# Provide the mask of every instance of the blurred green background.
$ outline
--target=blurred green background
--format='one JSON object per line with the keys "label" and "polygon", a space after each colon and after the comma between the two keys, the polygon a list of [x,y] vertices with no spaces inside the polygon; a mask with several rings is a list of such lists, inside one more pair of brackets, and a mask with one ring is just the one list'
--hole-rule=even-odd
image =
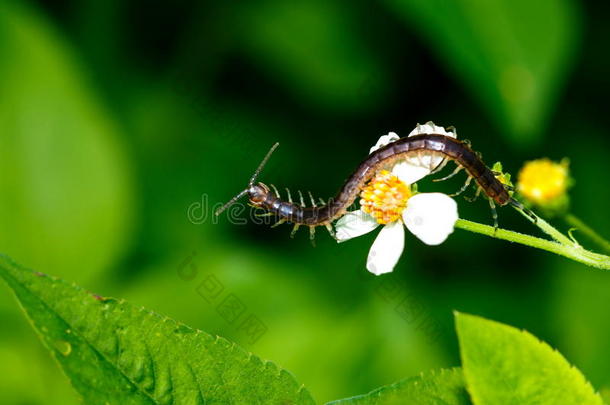
{"label": "blurred green background", "polygon": [[[261,177],[264,181],[330,198],[381,135],[393,130],[404,136],[420,121],[457,126],[459,137],[470,139],[489,164],[499,159],[515,175],[524,160],[545,156],[556,160],[568,156],[576,183],[571,195],[574,212],[608,237],[610,190],[607,178],[610,75],[608,4],[562,0],[385,0],[377,3],[319,0],[223,2],[179,1],[0,1],[0,250],[24,265],[65,279],[100,294],[124,298],[206,331],[226,337],[292,371],[320,402],[354,395],[429,369],[459,365],[451,310],[457,309],[524,328],[557,348],[586,375],[597,389],[610,388],[610,275],[549,254],[458,230],[440,247],[428,247],[409,234],[402,258],[392,276],[374,277],[363,266],[374,233],[339,245],[319,229],[316,248],[310,247],[306,230],[289,239],[289,226],[235,225],[224,216],[214,224],[209,206],[226,201],[244,187],[255,166],[275,140],[282,144]],[[0,292],[0,404],[77,404],[79,399],[37,338],[6,287]],[[218,303],[205,301],[198,287],[211,276],[224,287],[218,300],[233,296],[266,327],[258,341],[219,314]],[[491,224],[488,206],[483,199],[471,204],[459,199],[460,216]],[[510,209],[500,209],[500,226],[536,233],[534,229]],[[438,184],[422,181],[420,190],[456,191],[462,178]],[[209,204],[194,221],[188,219],[187,210],[202,201]],[[178,273],[186,264],[193,272],[191,281]]]}

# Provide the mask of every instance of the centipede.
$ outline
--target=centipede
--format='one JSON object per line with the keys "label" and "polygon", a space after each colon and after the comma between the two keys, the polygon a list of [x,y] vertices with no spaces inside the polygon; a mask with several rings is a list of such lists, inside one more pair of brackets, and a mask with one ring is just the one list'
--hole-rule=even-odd
{"label": "centipede", "polygon": [[489,201],[495,228],[498,228],[496,204],[500,206],[512,205],[525,212],[529,212],[519,201],[512,197],[512,189],[497,178],[502,174],[492,171],[483,161],[480,154],[472,150],[470,143],[442,134],[431,133],[403,137],[376,150],[365,158],[346,180],[336,196],[326,201],[320,199],[317,203],[310,192],[311,207],[306,205],[303,195],[299,190],[299,200],[295,202],[287,188],[287,200],[282,199],[276,187],[267,185],[256,180],[279,143],[275,143],[258,166],[245,189],[216,211],[216,216],[246,195],[251,206],[262,209],[265,215],[275,216],[279,220],[272,226],[277,226],[284,223],[294,224],[291,236],[302,226],[310,227],[310,239],[314,239],[315,229],[320,226],[324,226],[334,238],[332,223],[344,215],[355,201],[361,190],[380,170],[390,167],[395,163],[403,159],[417,160],[422,166],[426,165],[425,156],[442,157],[441,163],[436,159],[427,159],[431,175],[438,172],[451,160],[457,166],[451,174],[436,181],[447,180],[463,170],[468,174],[463,187],[455,195],[461,194],[474,180],[477,187],[475,198],[482,192]]}

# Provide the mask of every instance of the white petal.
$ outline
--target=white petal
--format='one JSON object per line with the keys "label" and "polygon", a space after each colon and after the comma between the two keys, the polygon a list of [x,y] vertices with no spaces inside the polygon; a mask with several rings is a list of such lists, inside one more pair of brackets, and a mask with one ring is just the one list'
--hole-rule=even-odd
{"label": "white petal", "polygon": [[435,125],[432,121],[428,121],[427,123],[423,125],[417,124],[416,128],[410,132],[408,136],[411,136],[425,134],[439,134],[444,135],[455,138],[458,136],[455,131],[448,131],[443,127]]}
{"label": "white petal", "polygon": [[[458,137],[454,129],[453,131],[448,131],[443,127],[435,125],[432,121],[429,121],[423,125],[417,124],[416,128],[410,132],[408,136],[412,136],[424,134],[439,134],[454,138]],[[409,161],[412,165],[421,166],[433,170],[439,166],[445,158],[437,155],[427,154],[424,153],[420,156],[411,157]]]}
{"label": "white petal", "polygon": [[342,242],[358,236],[360,236],[369,232],[376,228],[379,224],[373,217],[361,210],[355,210],[357,211],[348,212],[339,219],[335,225],[337,242]]}
{"label": "white petal", "polygon": [[371,148],[369,153],[373,153],[374,152],[380,148],[389,144],[399,139],[399,137],[395,132],[391,132],[386,135],[381,136],[375,145]]}
{"label": "white petal", "polygon": [[376,238],[369,252],[367,260],[367,269],[373,274],[378,275],[391,272],[398,261],[404,248],[404,230],[401,221],[395,221],[384,226]]}
{"label": "white petal", "polygon": [[453,199],[442,193],[423,193],[413,196],[408,200],[406,209],[403,212],[403,220],[407,228],[421,240],[428,245],[437,245],[442,243],[453,231],[454,225],[458,218],[457,205]]}
{"label": "white petal", "polygon": [[395,163],[392,169],[392,174],[398,177],[402,181],[407,184],[410,185],[418,181],[427,175],[431,172],[429,168],[418,165],[415,165],[407,161],[403,160]]}

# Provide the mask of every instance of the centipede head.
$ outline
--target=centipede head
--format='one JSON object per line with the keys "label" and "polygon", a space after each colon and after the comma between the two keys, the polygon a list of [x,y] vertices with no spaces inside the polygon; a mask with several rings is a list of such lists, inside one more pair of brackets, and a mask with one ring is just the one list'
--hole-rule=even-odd
{"label": "centipede head", "polygon": [[258,183],[250,185],[246,191],[246,193],[248,196],[250,204],[258,207],[265,201],[270,190],[264,183],[258,182]]}
{"label": "centipede head", "polygon": [[265,184],[255,181],[272,154],[279,145],[280,144],[276,142],[270,149],[255,171],[250,180],[246,189],[243,190],[234,197],[228,202],[218,209],[216,210],[215,215],[217,216],[245,195],[248,195],[249,201],[252,205],[259,206],[265,199],[270,190]]}

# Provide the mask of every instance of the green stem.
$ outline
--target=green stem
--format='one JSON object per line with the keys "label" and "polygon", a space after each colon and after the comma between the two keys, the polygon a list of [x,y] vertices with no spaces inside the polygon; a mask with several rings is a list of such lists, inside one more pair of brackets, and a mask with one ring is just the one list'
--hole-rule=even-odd
{"label": "green stem", "polygon": [[610,242],[608,241],[581,220],[572,214],[569,213],[563,216],[564,220],[578,231],[583,234],[587,236],[591,241],[595,243],[606,252],[610,254]]}
{"label": "green stem", "polygon": [[570,246],[580,246],[576,242],[563,234],[543,219],[532,212],[527,213],[520,208],[514,207],[515,209],[531,222],[556,241],[563,245]]}
{"label": "green stem", "polygon": [[461,229],[520,244],[548,251],[587,265],[601,269],[610,270],[610,257],[588,251],[575,244],[568,238],[561,234],[545,222],[543,226],[547,226],[553,229],[553,233],[557,233],[561,235],[563,239],[567,240],[569,244],[563,244],[556,241],[552,241],[516,232],[490,226],[462,219],[458,219],[454,227]]}

